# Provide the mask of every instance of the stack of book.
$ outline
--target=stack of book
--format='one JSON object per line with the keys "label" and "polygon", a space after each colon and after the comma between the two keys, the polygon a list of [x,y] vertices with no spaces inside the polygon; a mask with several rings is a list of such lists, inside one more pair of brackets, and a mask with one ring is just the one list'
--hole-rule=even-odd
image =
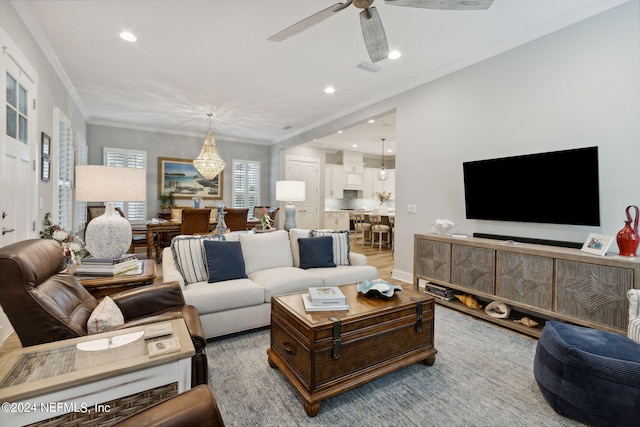
{"label": "stack of book", "polygon": [[102,259],[91,257],[82,258],[81,264],[74,272],[75,275],[90,276],[114,276],[126,274],[133,271],[137,272],[139,268],[139,262],[137,256],[134,254],[126,254],[121,257],[114,259]]}
{"label": "stack of book", "polygon": [[435,297],[445,301],[451,301],[455,299],[456,290],[449,288],[441,286],[429,282],[425,282],[425,292]]}
{"label": "stack of book", "polygon": [[309,287],[309,292],[302,295],[304,305],[307,312],[320,311],[340,311],[349,310],[345,295],[342,292],[339,287]]}

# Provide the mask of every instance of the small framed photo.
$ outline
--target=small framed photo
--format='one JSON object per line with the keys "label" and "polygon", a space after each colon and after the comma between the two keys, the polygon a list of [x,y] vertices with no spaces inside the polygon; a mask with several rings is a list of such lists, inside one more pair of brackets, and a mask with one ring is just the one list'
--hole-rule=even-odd
{"label": "small framed photo", "polygon": [[46,158],[50,158],[50,153],[51,137],[45,133],[43,131],[41,134],[41,152],[42,157]]}
{"label": "small framed photo", "polygon": [[604,256],[613,240],[614,236],[610,235],[604,235],[600,234],[590,233],[587,238],[582,247],[581,250],[586,252],[602,256]]}
{"label": "small framed photo", "polygon": [[45,182],[49,182],[50,176],[50,160],[47,158],[42,157],[41,162],[41,180]]}

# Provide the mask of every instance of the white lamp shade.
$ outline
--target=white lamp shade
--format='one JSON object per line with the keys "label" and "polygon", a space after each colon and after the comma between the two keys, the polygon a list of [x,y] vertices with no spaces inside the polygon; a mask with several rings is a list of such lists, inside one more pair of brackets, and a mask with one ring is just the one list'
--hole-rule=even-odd
{"label": "white lamp shade", "polygon": [[276,181],[276,201],[304,201],[306,197],[306,186],[304,181]]}
{"label": "white lamp shade", "polygon": [[91,165],[76,166],[76,200],[90,202],[115,202],[142,201],[146,200],[146,171],[142,169],[122,167]]}

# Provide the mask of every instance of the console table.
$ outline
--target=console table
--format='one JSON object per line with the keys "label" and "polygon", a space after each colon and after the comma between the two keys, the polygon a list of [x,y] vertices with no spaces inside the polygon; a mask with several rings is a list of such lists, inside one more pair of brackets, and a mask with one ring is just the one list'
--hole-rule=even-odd
{"label": "console table", "polygon": [[[587,253],[578,249],[532,244],[512,244],[496,240],[477,238],[455,238],[447,235],[427,234],[416,234],[414,238],[414,286],[417,291],[426,282],[448,287],[476,297],[484,305],[491,301],[500,301],[512,307],[511,318],[500,319],[489,316],[481,309],[471,309],[459,302],[436,299],[438,303],[530,335],[539,337],[545,320],[554,319],[618,333],[626,333],[628,322],[628,306],[626,291],[632,288],[640,288],[640,263],[637,259],[613,255],[604,257]],[[534,317],[541,323],[538,327],[530,328],[514,322],[523,316]]]}
{"label": "console table", "polygon": [[80,425],[100,425],[111,424],[127,412],[131,414],[162,399],[188,390],[191,385],[191,358],[195,353],[191,339],[183,319],[171,320],[172,335],[178,339],[181,350],[150,358],[146,345],[149,341],[142,337],[126,347],[97,351],[78,350],[77,345],[97,340],[119,337],[144,330],[147,325],[17,349],[3,354],[0,360],[0,401],[3,405],[0,411],[0,425],[7,426],[25,425],[46,420],[56,419],[56,424],[72,421]]}

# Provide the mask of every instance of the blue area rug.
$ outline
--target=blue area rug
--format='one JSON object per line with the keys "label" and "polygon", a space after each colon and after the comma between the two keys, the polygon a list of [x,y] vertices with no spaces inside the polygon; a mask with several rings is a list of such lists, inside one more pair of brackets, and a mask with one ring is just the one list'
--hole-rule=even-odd
{"label": "blue area rug", "polygon": [[540,393],[532,372],[536,340],[440,306],[436,306],[435,325],[435,346],[438,351],[435,364],[430,367],[420,364],[412,365],[324,401],[317,417],[307,417],[300,397],[278,369],[269,368],[266,351],[269,346],[269,329],[263,329],[217,339],[210,340],[207,347],[210,384],[214,391],[224,419],[227,426],[490,426],[582,426],[583,424],[556,414],[548,405]]}

